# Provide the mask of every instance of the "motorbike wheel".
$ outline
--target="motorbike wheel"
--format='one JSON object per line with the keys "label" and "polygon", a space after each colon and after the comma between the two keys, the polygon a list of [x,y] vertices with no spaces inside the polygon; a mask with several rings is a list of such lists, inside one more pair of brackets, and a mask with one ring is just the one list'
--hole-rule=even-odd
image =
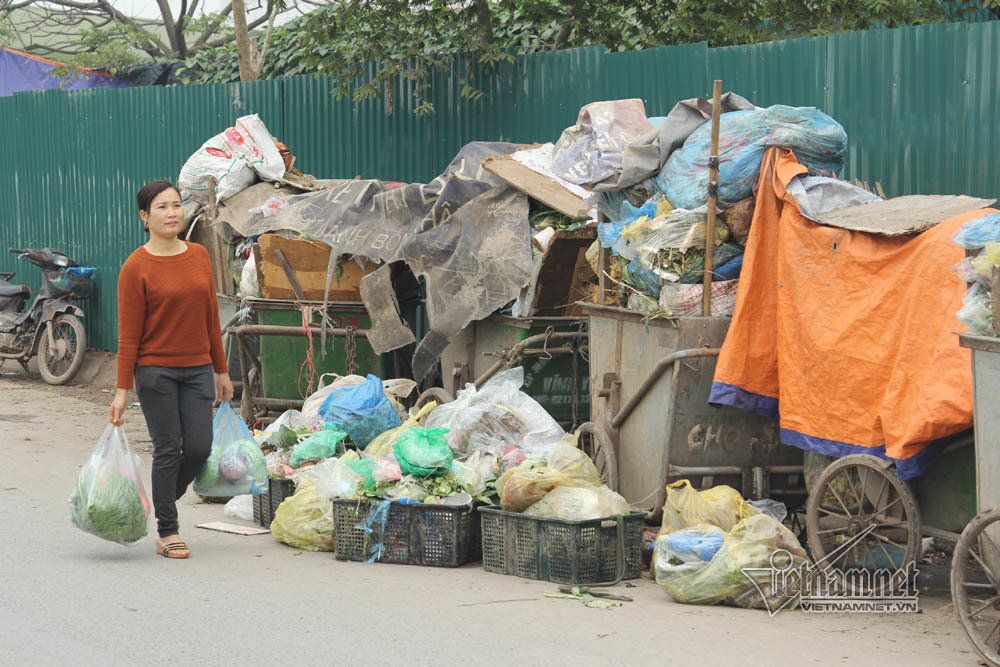
{"label": "motorbike wheel", "polygon": [[56,346],[50,344],[47,331],[42,333],[38,351],[39,372],[45,382],[55,385],[61,385],[70,381],[82,366],[86,349],[86,334],[83,324],[76,316],[65,314],[56,316],[52,322],[52,337]]}

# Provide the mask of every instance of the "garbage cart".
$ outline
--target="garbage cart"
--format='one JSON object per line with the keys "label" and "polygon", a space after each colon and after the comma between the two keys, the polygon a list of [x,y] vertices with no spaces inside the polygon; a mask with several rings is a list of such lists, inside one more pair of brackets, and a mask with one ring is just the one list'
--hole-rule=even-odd
{"label": "garbage cart", "polygon": [[582,307],[588,319],[591,422],[580,427],[580,432],[594,435],[591,454],[611,485],[635,507],[647,508],[649,520],[659,519],[665,499],[665,485],[682,477],[703,488],[727,483],[751,498],[771,497],[791,500],[805,496],[801,450],[780,444],[778,422],[726,406],[716,408],[708,403],[716,360],[728,329],[729,319],[693,317],[650,319],[635,311],[587,303]]}

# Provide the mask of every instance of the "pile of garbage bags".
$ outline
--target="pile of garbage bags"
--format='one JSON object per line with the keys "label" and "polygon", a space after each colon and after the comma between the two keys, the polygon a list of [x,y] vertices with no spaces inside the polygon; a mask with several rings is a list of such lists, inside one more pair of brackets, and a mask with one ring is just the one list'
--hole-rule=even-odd
{"label": "pile of garbage bags", "polygon": [[661,529],[654,545],[653,567],[657,584],[675,601],[688,604],[711,605],[720,603],[747,608],[776,610],[796,607],[799,591],[773,590],[772,575],[779,554],[782,559],[781,567],[798,568],[808,563],[806,553],[794,535],[774,515],[775,509],[768,504],[758,508],[745,501],[737,491],[727,486],[718,486],[702,491],[695,490],[687,479],[668,485]]}
{"label": "pile of garbage bags", "polygon": [[969,333],[976,335],[996,337],[1000,336],[994,318],[994,307],[992,293],[994,270],[1000,266],[1000,214],[990,214],[964,224],[952,239],[955,243],[969,251],[971,255],[954,267],[955,273],[969,285],[962,307],[957,313],[958,319],[968,327]]}
{"label": "pile of garbage bags", "polygon": [[[556,175],[600,193],[596,204],[609,220],[599,225],[599,240],[587,255],[593,269],[597,272],[599,247],[611,249],[613,258],[609,273],[617,288],[614,304],[651,315],[686,316],[701,314],[705,262],[711,122],[698,112],[698,100],[681,101],[666,118],[647,119],[640,99],[592,103],[581,109],[578,123],[564,132],[553,153],[551,168]],[[720,122],[719,147],[719,182],[715,236],[712,240],[712,315],[731,316],[754,207],[753,193],[764,151],[771,147],[791,148],[813,176],[833,176],[842,168],[847,149],[847,136],[842,126],[817,108],[778,105],[758,109],[739,96],[727,94]],[[648,171],[654,153],[660,155],[659,171]]]}
{"label": "pile of garbage bags", "polygon": [[255,434],[256,441],[269,452],[264,456],[268,477],[292,479],[296,492],[281,503],[270,526],[273,537],[296,548],[324,551],[333,549],[333,499],[350,499],[450,505],[495,504],[541,518],[581,520],[630,512],[626,500],[603,485],[594,464],[541,406],[521,390],[524,379],[523,367],[502,371],[480,388],[468,385],[453,402],[438,406],[432,402],[406,413],[397,402],[413,390],[413,382],[354,376],[340,377],[308,398],[300,411],[288,411],[266,429]]}

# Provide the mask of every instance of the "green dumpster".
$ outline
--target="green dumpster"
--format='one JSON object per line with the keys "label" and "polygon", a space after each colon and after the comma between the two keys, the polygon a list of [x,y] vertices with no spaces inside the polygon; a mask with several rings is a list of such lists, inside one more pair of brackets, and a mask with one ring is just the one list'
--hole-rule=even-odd
{"label": "green dumpster", "polygon": [[[264,397],[279,399],[302,399],[307,388],[303,364],[308,356],[309,338],[302,336],[260,336],[261,385]],[[255,300],[250,303],[261,325],[302,327],[302,312],[297,302],[272,300]],[[326,355],[322,357],[319,336],[312,336],[313,361],[318,373],[347,374],[347,354],[350,341],[342,337],[327,336]],[[356,366],[353,372],[359,375],[373,374],[381,378],[391,377],[391,364],[385,355],[376,355],[366,338],[358,337],[353,339]],[[328,316],[334,327],[353,327],[359,329],[368,329],[371,323],[368,314],[360,304],[328,303]],[[313,327],[321,323],[322,302],[301,304],[315,308],[312,319]],[[300,370],[303,376],[300,390]]]}

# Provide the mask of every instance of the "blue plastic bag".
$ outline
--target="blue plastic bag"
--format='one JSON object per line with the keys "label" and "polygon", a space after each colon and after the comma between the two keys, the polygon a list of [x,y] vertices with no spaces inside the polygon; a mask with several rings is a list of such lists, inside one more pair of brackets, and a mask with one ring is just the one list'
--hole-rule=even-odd
{"label": "blue plastic bag", "polygon": [[648,201],[639,208],[634,207],[627,201],[623,201],[619,215],[610,222],[598,224],[598,236],[603,248],[613,248],[620,238],[623,230],[629,223],[643,216],[651,218],[656,216],[657,206],[654,201]]}
{"label": "blue plastic bag", "polygon": [[713,273],[719,280],[733,280],[740,276],[744,255],[740,254],[726,262]]}
{"label": "blue plastic bag", "polygon": [[1000,213],[987,215],[965,223],[952,238],[953,242],[966,249],[977,249],[982,248],[988,243],[1000,242]]}
{"label": "blue plastic bag", "polygon": [[368,375],[366,381],[357,385],[339,388],[331,392],[320,407],[319,414],[329,428],[334,427],[346,432],[357,446],[363,449],[377,436],[402,424],[401,418],[384,392],[382,380],[373,375]]}
{"label": "blue plastic bag", "polygon": [[[842,126],[817,108],[776,105],[762,110],[729,112],[720,117],[719,156],[719,207],[726,208],[750,196],[759,174],[761,160],[766,149],[774,146],[791,148],[800,162],[809,168],[811,175],[832,176],[842,168],[847,148],[847,135]],[[706,122],[691,134],[682,147],[671,154],[656,180],[658,188],[676,208],[696,209],[708,201],[708,164],[711,136],[711,123]]]}

